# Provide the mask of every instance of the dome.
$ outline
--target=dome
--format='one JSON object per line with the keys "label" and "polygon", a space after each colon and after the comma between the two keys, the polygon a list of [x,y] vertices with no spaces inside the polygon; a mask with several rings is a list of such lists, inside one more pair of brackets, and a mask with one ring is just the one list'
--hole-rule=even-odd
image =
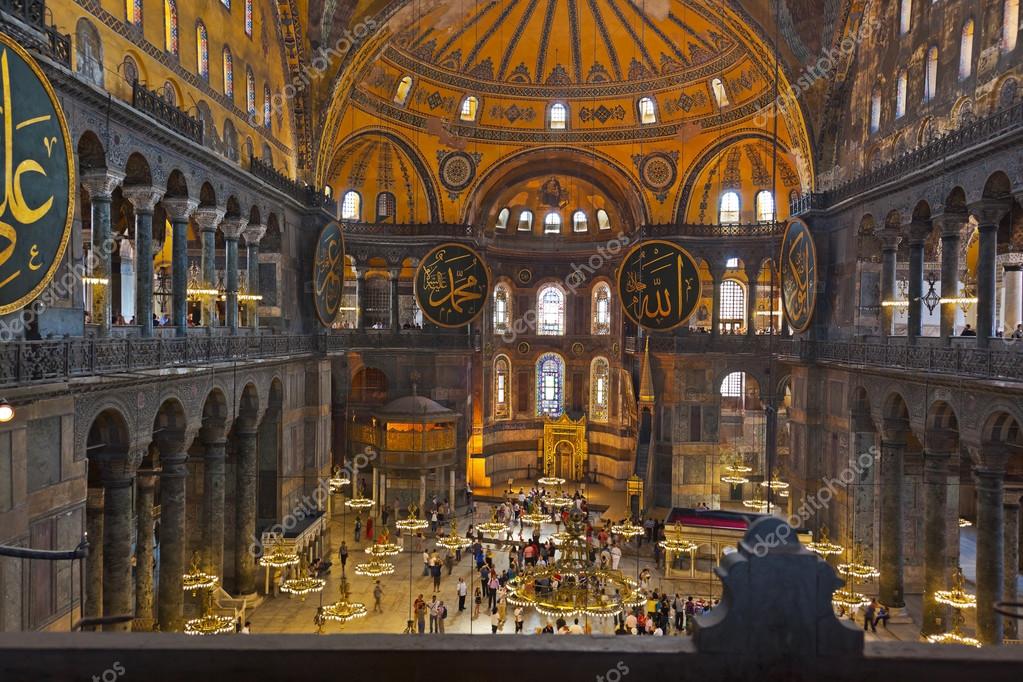
{"label": "dome", "polygon": [[390,402],[375,412],[375,416],[384,422],[402,419],[408,421],[411,417],[418,421],[441,422],[454,421],[457,417],[457,413],[424,396],[412,395],[398,398]]}

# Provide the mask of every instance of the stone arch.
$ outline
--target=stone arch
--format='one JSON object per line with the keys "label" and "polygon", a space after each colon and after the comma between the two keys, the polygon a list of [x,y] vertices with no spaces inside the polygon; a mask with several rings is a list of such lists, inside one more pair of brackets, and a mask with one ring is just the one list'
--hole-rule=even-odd
{"label": "stone arch", "polygon": [[386,373],[380,368],[369,366],[363,366],[353,374],[349,391],[350,400],[354,402],[383,404],[387,402],[389,381]]}
{"label": "stone arch", "polygon": [[95,132],[87,130],[80,137],[77,146],[77,154],[80,174],[92,170],[98,170],[107,168],[107,162],[106,153],[101,141]]}
{"label": "stone arch", "polygon": [[176,168],[171,171],[168,177],[166,187],[166,192],[165,197],[172,198],[189,197],[189,191],[187,179],[183,172]]}
{"label": "stone arch", "polygon": [[131,186],[138,185],[145,186],[153,186],[153,174],[148,160],[139,152],[133,152],[128,158],[125,165],[125,173],[124,186]]}

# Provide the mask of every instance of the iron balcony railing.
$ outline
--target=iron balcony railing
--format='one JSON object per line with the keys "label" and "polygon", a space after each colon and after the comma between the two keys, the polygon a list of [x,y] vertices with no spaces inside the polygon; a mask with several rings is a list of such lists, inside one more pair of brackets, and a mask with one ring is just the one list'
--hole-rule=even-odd
{"label": "iron balcony railing", "polygon": [[164,125],[197,143],[202,145],[204,137],[204,127],[201,119],[193,117],[165,100],[162,96],[135,80],[132,86],[132,106],[137,109],[149,115]]}
{"label": "iron balcony railing", "polygon": [[400,224],[369,222],[346,222],[342,224],[346,236],[408,236],[413,237],[420,236],[473,237],[473,229],[471,225],[459,224],[435,223],[431,224],[423,223],[404,223]]}
{"label": "iron balcony railing", "polygon": [[53,25],[47,24],[46,17],[47,12],[45,0],[0,0],[0,23],[5,31],[11,34],[24,46],[37,51],[70,68],[71,64],[71,35],[62,33]]}
{"label": "iron balcony railing", "polygon": [[[744,334],[712,336],[711,334],[689,333],[676,336],[661,336],[657,335],[648,337],[650,351],[660,353],[689,354],[724,353],[733,354],[772,354],[785,355],[791,353],[792,339],[779,336],[762,335],[748,336]],[[626,337],[625,342],[626,353],[642,353],[645,346],[645,340],[638,340],[634,337]]]}
{"label": "iron balcony railing", "polygon": [[715,238],[731,238],[774,237],[782,234],[785,224],[776,222],[763,222],[759,223],[725,224],[684,223],[678,224],[651,224],[641,227],[641,236],[653,238],[676,237]]}

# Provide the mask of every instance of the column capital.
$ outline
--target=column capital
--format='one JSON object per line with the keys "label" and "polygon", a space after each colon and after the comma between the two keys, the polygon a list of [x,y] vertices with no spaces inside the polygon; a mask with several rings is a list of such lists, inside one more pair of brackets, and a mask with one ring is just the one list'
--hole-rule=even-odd
{"label": "column capital", "polygon": [[215,232],[219,224],[223,221],[225,213],[225,209],[215,206],[200,206],[195,211],[193,218],[201,232]]}
{"label": "column capital", "polygon": [[173,222],[187,222],[198,207],[198,200],[187,197],[164,197],[162,203],[169,219]]}
{"label": "column capital", "polygon": [[902,419],[884,418],[882,421],[882,444],[889,447],[905,447],[907,443],[910,430],[909,425],[906,420]]}
{"label": "column capital", "polygon": [[395,266],[388,269],[389,280],[394,281],[399,279],[401,270],[402,268],[399,266]]}
{"label": "column capital", "polygon": [[125,177],[125,173],[111,169],[93,169],[84,172],[80,177],[80,181],[87,191],[93,201],[100,200],[110,200],[114,189],[122,183]]}
{"label": "column capital", "polygon": [[265,224],[256,224],[250,223],[242,232],[246,245],[250,247],[257,246],[265,234],[267,229]]}
{"label": "column capital", "polygon": [[902,234],[895,228],[886,227],[876,233],[882,245],[882,250],[887,251],[896,251],[902,238]]}
{"label": "column capital", "polygon": [[1003,443],[990,443],[971,449],[971,453],[975,462],[975,471],[983,470],[993,472],[998,472],[1004,476],[1009,460],[1019,449],[1011,445]]}
{"label": "column capital", "polygon": [[155,485],[157,478],[161,473],[160,469],[156,468],[149,468],[145,469],[141,469],[137,471],[137,483],[140,488],[145,488],[152,489]]}
{"label": "column capital", "polygon": [[947,212],[932,217],[932,223],[939,228],[943,239],[960,239],[963,226],[967,224],[969,220],[969,214],[965,212]]}
{"label": "column capital", "polygon": [[981,228],[988,226],[997,226],[1008,213],[1010,209],[1010,202],[1006,199],[983,199],[969,205],[970,212],[975,215]]}
{"label": "column capital", "polygon": [[220,228],[223,233],[226,240],[237,241],[248,224],[248,219],[236,216],[224,218],[220,224]]}
{"label": "column capital", "polygon": [[133,206],[136,213],[152,213],[156,203],[163,197],[165,191],[161,188],[145,185],[129,185],[127,186],[122,186],[122,194]]}
{"label": "column capital", "polygon": [[922,247],[931,231],[933,225],[931,220],[921,220],[917,219],[910,222],[908,228],[908,242],[911,247]]}

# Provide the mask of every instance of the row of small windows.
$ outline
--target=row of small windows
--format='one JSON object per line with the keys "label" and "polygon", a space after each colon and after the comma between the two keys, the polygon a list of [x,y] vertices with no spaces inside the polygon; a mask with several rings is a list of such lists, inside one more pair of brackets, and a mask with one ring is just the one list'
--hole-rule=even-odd
{"label": "row of small windows", "polygon": [[[565,361],[558,353],[546,353],[537,359],[535,367],[536,384],[535,389],[535,412],[537,416],[559,417],[565,410]],[[607,422],[609,413],[610,379],[610,364],[606,357],[596,357],[590,363],[590,374],[589,419],[596,422]],[[498,355],[494,362],[494,410],[496,419],[507,419],[511,417],[511,363],[506,355]]]}
{"label": "row of small windows", "polygon": [[[165,48],[167,52],[177,55],[179,51],[179,46],[178,42],[179,34],[177,0],[163,0],[164,12],[164,26]],[[126,0],[126,19],[129,24],[141,27],[143,18],[143,0]],[[244,15],[244,26],[246,35],[251,38],[253,34],[253,0],[245,0]],[[230,10],[230,0],[221,0],[226,8]]]}
{"label": "row of small windows", "polygon": [[[543,336],[564,336],[566,328],[566,292],[556,285],[549,284],[544,286],[537,292],[536,323],[535,334]],[[591,310],[590,333],[594,335],[609,335],[611,331],[611,314],[612,296],[610,286],[604,282],[599,282],[593,288],[591,294]],[[493,290],[493,329],[495,334],[503,335],[511,331],[512,323],[511,289],[503,283],[498,283]]]}
{"label": "row of small windows", "polygon": [[[356,190],[349,190],[343,194],[341,202],[341,219],[348,221],[362,221],[362,197]],[[390,220],[394,220],[396,212],[396,198],[394,194],[388,191],[378,193],[376,201],[376,221],[380,222]]]}
{"label": "row of small windows", "polygon": [[[561,214],[555,211],[550,211],[544,217],[544,234],[560,234],[562,230],[562,219]],[[571,219],[572,233],[584,233],[589,231],[589,219],[586,213],[580,209],[572,213]],[[522,232],[531,232],[533,228],[533,211],[526,209],[519,212],[516,230]],[[504,208],[499,212],[495,229],[503,231],[508,229],[511,214],[510,209]],[[605,209],[598,209],[596,213],[597,228],[602,231],[611,229],[610,219]]]}
{"label": "row of small windows", "polygon": [[[722,193],[719,203],[719,210],[718,223],[724,225],[741,223],[741,198],[739,193],[733,190],[729,190]],[[762,190],[755,195],[755,207],[756,221],[761,223],[774,222],[776,213],[773,193],[768,190]]]}
{"label": "row of small windows", "polygon": [[[568,128],[568,105],[556,101],[548,107],[547,121],[548,129],[561,130]],[[645,96],[638,99],[636,103],[638,120],[643,125],[656,124],[658,119],[655,99]],[[462,101],[459,110],[459,119],[464,122],[476,122],[479,110],[479,98],[468,94]],[[413,84],[413,78],[407,75],[400,78],[396,86],[393,98],[394,103],[403,106],[407,103]],[[729,106],[729,100],[724,83],[720,78],[713,78],[710,83],[710,89],[719,107]]]}
{"label": "row of small windows", "polygon": [[[937,91],[938,67],[938,49],[935,45],[928,49],[925,65],[923,97],[924,102],[930,102],[936,97]],[[908,74],[905,69],[898,73],[896,84],[895,119],[899,119],[906,115],[908,98]],[[880,129],[881,117],[881,106],[882,98],[880,84],[872,92],[870,112],[870,133],[876,133]],[[972,23],[971,21],[969,37],[970,47],[972,52]],[[970,75],[962,76],[962,63],[960,69],[961,77],[966,77]]]}
{"label": "row of small windows", "polygon": [[[1001,44],[1003,51],[1009,52],[1015,49],[1018,41],[1020,12],[1020,0],[1003,0],[1002,11],[1002,21]],[[909,35],[913,27],[913,15],[914,5],[913,0],[900,0],[898,19],[900,36]],[[974,24],[972,19],[967,22],[969,29],[969,50],[965,53],[972,55],[972,45]],[[964,26],[964,43],[966,38],[966,30]],[[938,0],[932,0],[933,5]],[[962,64],[959,72],[962,74]]]}

